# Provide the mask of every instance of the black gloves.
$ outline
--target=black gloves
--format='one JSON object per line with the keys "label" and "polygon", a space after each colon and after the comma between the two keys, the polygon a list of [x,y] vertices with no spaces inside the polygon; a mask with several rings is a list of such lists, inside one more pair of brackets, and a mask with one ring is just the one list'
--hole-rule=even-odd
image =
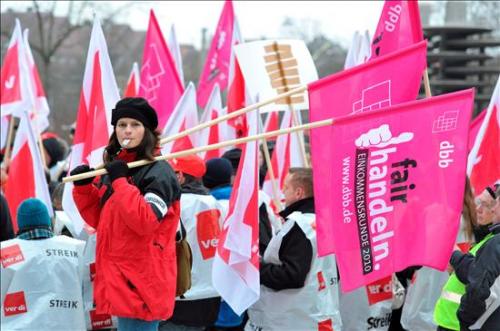
{"label": "black gloves", "polygon": [[[90,168],[87,164],[82,164],[73,169],[70,173],[71,176],[80,174],[95,170],[93,169],[95,168]],[[74,181],[74,185],[77,186],[81,186],[91,184],[95,177],[90,177],[92,178],[88,178]]]}
{"label": "black gloves", "polygon": [[112,182],[117,179],[122,177],[126,177],[129,169],[126,162],[122,160],[115,160],[105,165],[105,168],[109,175],[111,183]]}

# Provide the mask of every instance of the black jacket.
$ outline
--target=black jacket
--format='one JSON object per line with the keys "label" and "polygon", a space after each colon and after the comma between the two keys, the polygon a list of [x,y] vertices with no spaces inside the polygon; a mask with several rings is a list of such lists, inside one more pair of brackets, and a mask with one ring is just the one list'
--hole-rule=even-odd
{"label": "black jacket", "polygon": [[[279,252],[279,258],[282,263],[281,265],[272,264],[261,261],[260,270],[260,281],[262,285],[275,290],[280,290],[298,288],[303,287],[308,273],[309,273],[313,257],[312,244],[298,225],[294,224],[291,230],[283,237]],[[313,198],[307,198],[296,202],[284,209],[280,214],[284,219],[293,212],[298,211],[305,213],[314,213],[314,202]]]}
{"label": "black jacket", "polygon": [[[483,315],[487,308],[487,300],[491,293],[492,287],[495,282],[500,282],[500,223],[491,227],[491,230],[494,235],[478,250],[475,257],[470,258],[472,255],[466,255],[461,259],[462,269],[468,270],[462,273],[459,278],[465,278],[466,291],[461,300],[457,315],[460,322],[461,330],[467,330]],[[480,330],[496,331],[500,330],[500,308],[497,308],[489,317],[482,326]],[[458,255],[454,254],[455,259]],[[467,268],[463,267],[467,264]],[[498,297],[500,293],[496,293]]]}
{"label": "black jacket", "polygon": [[15,236],[13,229],[10,212],[7,202],[3,194],[0,194],[0,227],[1,225],[0,232],[0,241],[5,241],[11,239],[13,239]]}

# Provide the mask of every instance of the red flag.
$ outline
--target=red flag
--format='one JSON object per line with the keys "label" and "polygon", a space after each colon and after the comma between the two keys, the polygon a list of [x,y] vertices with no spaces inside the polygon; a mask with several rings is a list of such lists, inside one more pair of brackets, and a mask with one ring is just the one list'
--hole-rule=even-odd
{"label": "red flag", "polygon": [[[426,65],[426,41],[420,43],[341,72],[327,77],[309,85],[309,92],[310,114],[311,121],[317,121],[369,110],[373,110],[416,99],[421,83],[422,74]],[[332,172],[321,165],[326,164],[332,164],[332,150],[335,142],[331,140],[329,128],[318,128],[311,131],[312,155],[313,175],[315,183],[331,183]],[[331,205],[333,190],[332,185],[315,185],[314,190],[318,228],[319,232],[329,230],[322,228],[322,224],[331,219]],[[326,255],[333,252],[333,242],[317,244],[320,256]]]}
{"label": "red flag", "polygon": [[138,63],[134,62],[125,90],[124,97],[134,97],[138,96],[139,92],[140,81],[140,77],[138,67]]}
{"label": "red flag", "polygon": [[[212,275],[213,286],[237,314],[241,314],[250,306],[258,300],[260,294],[258,241],[259,237],[258,212],[258,141],[247,142],[243,147],[242,155],[231,195],[228,214],[224,222],[213,264]],[[257,114],[251,111],[248,115],[249,130],[251,134],[257,134]]]}
{"label": "red flag", "polygon": [[35,197],[43,201],[47,207],[51,216],[53,216],[52,205],[47,183],[45,177],[44,167],[41,160],[40,153],[33,129],[27,112],[21,113],[21,119],[14,143],[11,161],[9,168],[9,177],[5,189],[5,195],[8,202],[11,216],[12,216],[14,230],[16,233],[18,229],[17,220],[17,207],[26,199]]}
{"label": "red flag", "polygon": [[324,242],[333,243],[342,281],[342,290],[349,291],[377,280],[414,265],[423,265],[444,271],[446,267],[459,230],[463,199],[467,151],[467,136],[475,92],[471,89],[401,104],[370,112],[336,118],[330,128],[330,140],[337,142],[330,151],[332,163],[324,162],[313,169],[316,173],[320,167],[333,174],[327,182],[324,178],[318,186],[329,186],[333,188],[332,198],[327,205],[316,205],[316,210],[327,208],[331,217],[317,222],[318,245]]}
{"label": "red flag", "polygon": [[[75,133],[70,160],[70,170],[83,163],[94,167],[102,162],[103,149],[107,144],[112,130],[111,123],[111,111],[119,100],[118,90],[100,21],[96,18],[93,25],[87,57],[77,117]],[[72,195],[73,183],[67,183],[63,195],[63,208],[74,222],[75,232],[79,235],[85,224],[74,203]]]}
{"label": "red flag", "polygon": [[418,5],[418,1],[414,0],[402,0],[388,1],[386,0],[378,24],[376,31],[373,36],[371,55],[371,59],[393,52],[419,42],[423,40],[423,34]]}
{"label": "red flag", "polygon": [[157,112],[158,116],[159,130],[163,130],[169,118],[176,106],[184,91],[184,89],[176,69],[175,63],[165,41],[158,23],[153,11],[151,9],[148,29],[146,35],[141,72],[139,95],[145,98]]}
{"label": "red flag", "polygon": [[32,93],[33,107],[32,111],[33,115],[31,119],[35,124],[34,126],[37,130],[40,133],[46,130],[49,126],[49,120],[48,118],[50,111],[46,95],[40,78],[38,69],[34,60],[28,41],[28,29],[25,29],[23,37],[27,63],[29,68],[29,74],[28,79],[30,86],[30,90]]}
{"label": "red flag", "polygon": [[485,116],[468,159],[468,174],[473,188],[476,195],[480,194],[487,186],[490,186],[500,181],[500,129],[500,75],[498,80]]}
{"label": "red flag", "polygon": [[21,29],[20,22],[16,18],[16,24],[8,47],[2,67],[0,81],[1,85],[0,90],[0,108],[2,117],[11,114],[18,116],[22,116],[22,112],[31,110],[33,104],[31,87],[29,81],[29,67],[27,61]]}
{"label": "red flag", "polygon": [[480,128],[484,120],[485,116],[487,112],[487,108],[481,111],[480,114],[475,117],[470,124],[468,144],[469,148],[469,152],[472,150]]}
{"label": "red flag", "polygon": [[[163,136],[166,137],[172,136],[197,125],[198,124],[196,100],[196,93],[194,85],[191,81],[187,87],[167,123],[163,132]],[[164,144],[162,148],[162,154],[165,155],[174,152],[193,148],[197,143],[197,137],[198,133],[194,133],[183,137],[174,141]]]}
{"label": "red flag", "polygon": [[242,41],[235,35],[236,25],[236,19],[234,13],[233,5],[231,0],[226,0],[218,22],[216,30],[208,53],[207,58],[200,77],[197,93],[197,99],[200,107],[205,107],[206,103],[214,85],[217,83],[223,92],[228,86],[228,82],[231,58],[234,57],[233,50],[233,45]]}
{"label": "red flag", "polygon": [[[273,112],[269,112],[264,125],[264,132],[268,132],[278,130],[279,126],[279,112],[277,111],[271,111]],[[267,140],[275,140],[278,138],[276,137],[270,137],[272,138],[267,138]]]}

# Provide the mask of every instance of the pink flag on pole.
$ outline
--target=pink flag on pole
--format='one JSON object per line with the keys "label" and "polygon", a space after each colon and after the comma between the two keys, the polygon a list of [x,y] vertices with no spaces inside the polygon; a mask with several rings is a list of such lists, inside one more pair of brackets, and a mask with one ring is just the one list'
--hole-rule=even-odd
{"label": "pink flag on pole", "polygon": [[[331,149],[332,163],[323,163],[320,167],[327,168],[333,175],[330,181],[322,184],[333,187],[333,194],[329,206],[332,216],[328,221],[321,220],[322,230],[318,232],[318,243],[326,241],[333,242],[342,280],[342,290],[349,291],[390,275],[409,266],[422,265],[441,270],[446,268],[458,232],[463,200],[467,152],[467,138],[475,91],[471,89],[402,104],[386,109],[337,118],[330,128],[330,139],[337,144]],[[329,228],[328,235],[323,230]]]}
{"label": "pink flag on pole", "polygon": [[[422,74],[426,66],[426,41],[417,44],[333,75],[329,76],[309,85],[310,120],[315,121],[381,108],[416,99],[420,87]],[[331,182],[332,172],[321,165],[333,163],[331,151],[337,143],[331,140],[329,128],[317,128],[311,131],[312,162],[314,181],[318,183]],[[331,217],[331,205],[333,190],[332,185],[315,185],[314,189],[318,232],[330,237],[329,229],[322,228]],[[334,252],[333,242],[320,241],[317,246],[320,257]]]}
{"label": "pink flag on pole", "polygon": [[217,83],[222,91],[226,90],[228,83],[230,63],[231,58],[234,57],[233,50],[233,45],[241,41],[235,33],[237,23],[234,12],[233,5],[231,0],[226,0],[218,22],[217,26],[199,81],[197,96],[198,103],[200,107],[205,107],[208,98],[213,89],[213,86]]}
{"label": "pink flag on pole", "polygon": [[153,10],[150,10],[150,18],[145,43],[141,71],[139,95],[145,98],[157,112],[158,116],[158,126],[159,130],[163,130],[170,116],[174,110],[184,90],[183,86],[177,72],[176,66],[174,61],[165,41]]}
{"label": "pink flag on pole", "polygon": [[8,202],[11,216],[13,220],[13,227],[16,233],[18,229],[17,220],[17,208],[26,199],[35,197],[43,201],[47,207],[51,216],[53,216],[53,212],[51,200],[47,183],[45,179],[45,173],[34,131],[27,111],[20,113],[21,117],[19,127],[16,133],[9,170],[9,177],[5,189],[5,195]]}
{"label": "pink flag on pole", "polygon": [[133,65],[125,90],[124,95],[124,97],[137,97],[139,94],[140,80],[140,76],[137,62],[134,62]]}
{"label": "pink flag on pole", "polygon": [[[243,147],[241,161],[239,165],[230,200],[228,214],[224,222],[213,264],[212,277],[213,286],[237,314],[241,314],[250,306],[258,300],[260,293],[259,260],[258,243],[259,236],[258,213],[258,141],[247,142]],[[249,134],[257,134],[257,112],[248,112]]]}
{"label": "pink flag on pole", "polygon": [[490,186],[500,181],[500,90],[500,75],[498,80],[484,118],[478,133],[474,144],[469,154],[467,171],[473,188],[476,195],[478,195],[488,186]]}
{"label": "pink flag on pole", "polygon": [[31,119],[35,125],[38,133],[45,131],[49,126],[49,120],[48,118],[50,111],[46,95],[40,78],[38,69],[34,60],[29,44],[28,37],[29,32],[26,28],[24,31],[24,44],[29,73],[28,80],[31,87],[33,107],[32,111],[33,115]]}
{"label": "pink flag on pole", "polygon": [[[70,160],[70,170],[83,163],[94,167],[101,163],[104,148],[107,144],[112,131],[111,122],[111,111],[120,99],[108,52],[106,43],[99,19],[95,18],[93,25],[87,57],[77,117],[75,133]],[[72,195],[73,183],[66,183],[63,198],[63,208],[73,221],[76,233],[80,234],[82,229],[86,226],[75,205]]]}
{"label": "pink flag on pole", "polygon": [[24,40],[22,34],[20,22],[16,19],[15,27],[5,56],[1,71],[0,82],[0,115],[3,117],[11,114],[20,117],[24,111],[31,111],[33,104],[32,93],[29,79],[30,75],[28,66]]}
{"label": "pink flag on pole", "polygon": [[377,28],[373,36],[372,44],[371,59],[390,53],[419,42],[423,40],[423,33],[418,5],[418,1],[414,0],[409,1],[403,0],[390,1],[386,0],[379,20]]}

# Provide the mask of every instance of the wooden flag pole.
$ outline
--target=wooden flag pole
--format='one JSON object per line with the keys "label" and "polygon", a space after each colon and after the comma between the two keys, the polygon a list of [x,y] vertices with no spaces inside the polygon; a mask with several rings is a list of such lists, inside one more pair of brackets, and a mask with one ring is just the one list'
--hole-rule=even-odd
{"label": "wooden flag pole", "polygon": [[[156,157],[152,160],[142,160],[131,162],[127,164],[129,168],[133,168],[146,165],[156,161],[167,160],[184,156],[226,147],[229,146],[236,145],[252,141],[259,140],[307,129],[311,129],[319,127],[331,125],[334,123],[334,119],[327,119],[297,126],[268,132],[264,133],[219,143],[191,149]],[[101,169],[63,178],[64,183],[93,177],[106,174],[107,173],[106,169]]]}
{"label": "wooden flag pole", "polygon": [[276,207],[280,211],[282,210],[282,206],[279,197],[279,191],[278,184],[276,181],[276,179],[272,165],[271,159],[268,148],[267,147],[267,140],[264,138],[262,139],[264,155],[267,166],[270,178],[272,185],[273,195],[273,199]]}
{"label": "wooden flag pole", "polygon": [[171,136],[164,138],[160,140],[160,145],[163,145],[167,143],[181,138],[198,131],[235,117],[236,117],[251,111],[284,98],[289,97],[295,94],[301,93],[307,90],[307,85],[301,86],[284,93],[278,95],[274,97],[251,105],[217,118],[200,124]]}
{"label": "wooden flag pole", "polygon": [[426,67],[424,71],[424,84],[425,94],[427,98],[431,97],[432,96],[430,86],[429,76],[428,72],[428,68]]}
{"label": "wooden flag pole", "polygon": [[9,115],[11,116],[9,123],[9,126],[7,139],[6,144],[4,158],[4,163],[6,166],[7,170],[10,162],[10,158],[12,150],[12,143],[14,132],[15,119],[13,115]]}

